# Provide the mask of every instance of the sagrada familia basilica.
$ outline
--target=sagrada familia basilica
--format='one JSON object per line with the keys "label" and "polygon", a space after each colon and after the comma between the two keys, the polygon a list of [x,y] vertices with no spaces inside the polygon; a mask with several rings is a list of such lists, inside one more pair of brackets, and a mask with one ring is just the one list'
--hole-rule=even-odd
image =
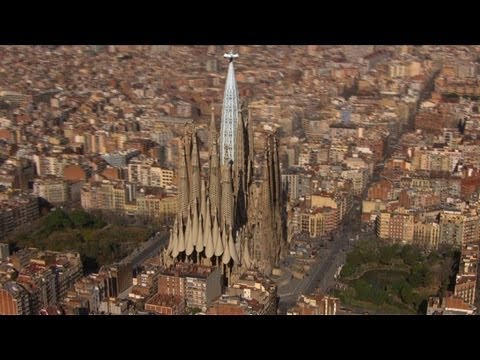
{"label": "sagrada familia basilica", "polygon": [[287,239],[285,197],[281,184],[277,139],[273,134],[268,137],[260,176],[254,176],[254,161],[252,123],[249,111],[245,111],[239,100],[234,68],[234,60],[238,55],[230,53],[225,55],[229,60],[229,64],[224,95],[219,141],[212,110],[210,130],[208,174],[202,174],[197,137],[195,129],[191,135],[185,135],[181,143],[178,188],[178,211],[164,256],[168,263],[181,262],[199,263],[205,265],[221,266],[225,276],[229,278],[247,269],[255,268],[266,274],[270,274],[273,267],[277,266],[286,249]]}

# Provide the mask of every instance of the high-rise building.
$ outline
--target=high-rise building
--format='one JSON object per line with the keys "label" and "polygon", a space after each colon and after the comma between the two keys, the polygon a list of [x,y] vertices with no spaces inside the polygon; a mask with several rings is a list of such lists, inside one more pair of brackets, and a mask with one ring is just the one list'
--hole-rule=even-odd
{"label": "high-rise building", "polygon": [[30,295],[28,291],[21,285],[13,281],[9,281],[0,285],[0,315],[30,315]]}
{"label": "high-rise building", "polygon": [[66,252],[44,251],[33,248],[19,250],[9,257],[13,267],[9,266],[5,276],[0,277],[0,314],[37,315],[43,309],[56,304],[67,295],[68,290],[75,282],[81,278],[83,270],[79,252]]}
{"label": "high-rise building", "polygon": [[106,297],[111,298],[117,298],[120,294],[126,290],[131,286],[133,282],[132,267],[131,263],[126,262],[122,262],[108,266],[103,266],[100,270],[99,274],[104,276],[105,282],[105,289]]}
{"label": "high-rise building", "polygon": [[62,178],[50,176],[51,177],[46,177],[38,178],[34,180],[33,189],[33,193],[37,196],[46,200],[50,203],[56,205],[61,205],[67,203],[71,201],[70,190],[70,184]]}
{"label": "high-rise building", "polygon": [[158,293],[162,295],[166,295],[183,298],[185,299],[185,306],[192,308],[198,308],[205,311],[212,301],[220,296],[222,292],[221,277],[221,273],[219,267],[205,266],[195,264],[181,263],[177,263],[163,270],[159,276],[158,285]]}
{"label": "high-rise building", "polygon": [[0,238],[2,238],[14,230],[22,226],[24,227],[32,224],[40,215],[38,198],[25,194],[22,193],[7,197],[4,201],[0,201]]}
{"label": "high-rise building", "polygon": [[197,137],[195,129],[190,135],[186,132],[180,147],[180,165],[178,179],[178,213],[171,232],[170,241],[166,253],[170,262],[185,261],[210,265],[223,265],[224,275],[231,279],[230,275],[239,276],[244,269],[255,268],[267,274],[277,265],[286,246],[286,222],[285,195],[281,185],[278,145],[275,135],[270,135],[266,142],[261,175],[258,179],[254,177],[253,169],[254,149],[253,145],[252,122],[249,110],[247,115],[239,103],[233,64],[234,54],[226,54],[230,61],[227,78],[223,108],[220,139],[220,152],[218,147],[215,120],[212,112],[209,141],[210,156],[209,165],[209,174],[202,177]]}

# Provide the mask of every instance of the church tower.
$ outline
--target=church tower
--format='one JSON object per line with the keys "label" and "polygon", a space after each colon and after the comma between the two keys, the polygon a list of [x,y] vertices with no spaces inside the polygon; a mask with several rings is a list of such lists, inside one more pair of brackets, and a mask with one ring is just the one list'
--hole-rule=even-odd
{"label": "church tower", "polygon": [[238,118],[239,105],[237,85],[235,77],[235,73],[233,63],[234,58],[238,57],[238,55],[231,52],[228,54],[223,55],[229,59],[229,64],[225,88],[223,103],[220,136],[220,153],[221,165],[227,165],[230,161],[235,162],[236,134]]}
{"label": "church tower", "polygon": [[239,100],[233,60],[239,56],[230,52],[224,56],[229,59],[229,63],[224,96],[219,141],[212,107],[209,142],[209,173],[202,175],[196,131],[186,132],[181,143],[179,174],[178,213],[172,230],[166,254],[171,261],[199,262],[205,265],[221,266],[228,279],[248,268],[255,268],[267,274],[277,265],[286,246],[286,230],[285,203],[283,194],[280,190],[280,171],[277,140],[274,135],[269,135],[265,149],[262,174],[259,179],[254,179],[253,129],[250,108],[246,117]]}

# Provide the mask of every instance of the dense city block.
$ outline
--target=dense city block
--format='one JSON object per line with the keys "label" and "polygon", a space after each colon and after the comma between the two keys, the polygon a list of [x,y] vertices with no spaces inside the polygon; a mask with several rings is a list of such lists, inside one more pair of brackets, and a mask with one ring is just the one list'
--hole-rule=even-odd
{"label": "dense city block", "polygon": [[209,46],[140,45],[17,46],[0,46],[0,315],[112,314],[165,315],[226,315],[477,314],[477,279],[480,238],[480,46],[261,45]]}

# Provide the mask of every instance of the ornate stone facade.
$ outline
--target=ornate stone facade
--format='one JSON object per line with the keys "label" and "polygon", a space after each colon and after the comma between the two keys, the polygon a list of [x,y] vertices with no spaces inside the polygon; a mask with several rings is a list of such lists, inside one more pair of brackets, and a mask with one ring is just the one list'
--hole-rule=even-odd
{"label": "ornate stone facade", "polygon": [[[237,88],[234,72],[232,59],[231,57],[227,78],[224,105],[231,109],[238,109],[238,115],[235,119],[236,126],[235,135],[228,141],[224,138],[225,128],[232,125],[222,113],[220,144],[228,143],[228,148],[222,154],[229,153],[228,157],[221,157],[213,112],[211,122],[209,174],[202,174],[196,131],[191,134],[185,134],[180,149],[181,156],[179,174],[178,213],[170,235],[170,240],[165,255],[169,262],[182,261],[223,266],[224,274],[230,278],[246,269],[255,268],[268,275],[278,263],[287,243],[285,195],[281,187],[280,169],[277,140],[273,134],[268,137],[265,149],[262,173],[259,179],[254,178],[253,165],[253,141],[250,111],[246,114],[238,99],[237,92],[228,91]],[[236,104],[225,104],[233,100]]]}

